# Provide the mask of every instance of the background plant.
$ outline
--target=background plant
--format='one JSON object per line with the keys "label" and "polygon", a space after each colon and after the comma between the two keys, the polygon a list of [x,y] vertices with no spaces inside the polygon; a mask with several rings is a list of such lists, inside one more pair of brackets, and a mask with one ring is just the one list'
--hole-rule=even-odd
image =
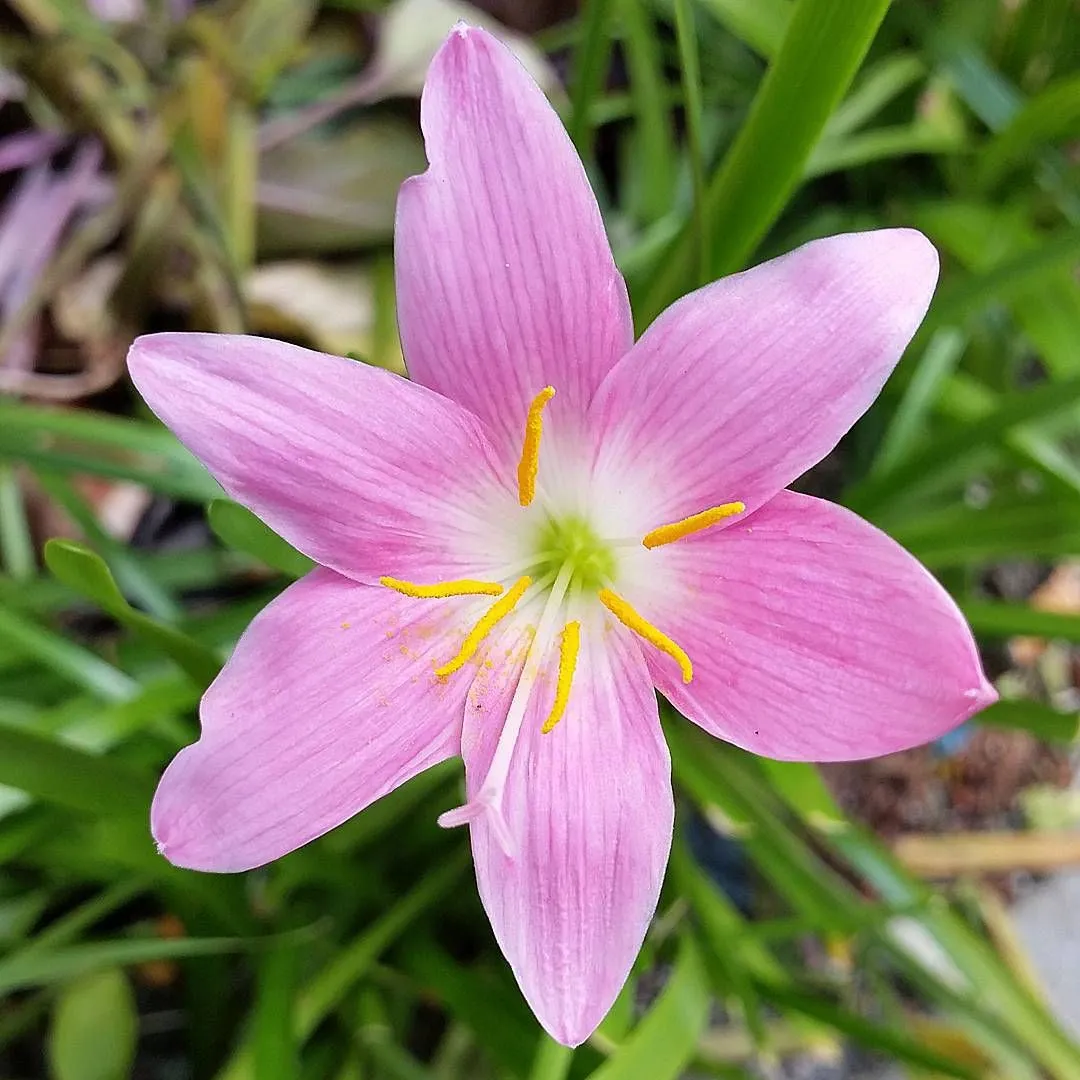
{"label": "background plant", "polygon": [[[793,1049],[824,1053],[851,1042],[897,1060],[914,1076],[1076,1078],[1080,1051],[1057,1026],[1000,933],[994,907],[978,889],[932,890],[839,809],[813,767],[761,761],[669,722],[681,822],[661,909],[628,989],[596,1038],[572,1055],[541,1037],[492,942],[469,880],[464,836],[434,828],[434,816],[459,800],[460,769],[440,766],[311,846],[244,878],[205,877],[173,869],[152,851],[145,811],[160,766],[196,733],[194,704],[249,618],[307,563],[222,493],[181,447],[140,409],[123,382],[122,355],[133,333],[167,327],[270,332],[398,369],[390,245],[396,185],[424,165],[414,103],[428,55],[459,11],[437,1],[251,0],[205,4],[12,0],[0,23],[0,180],[6,181],[0,235],[0,451],[0,893],[0,1072],[10,1076],[288,1078],[587,1077],[612,1080],[750,1076]],[[694,285],[832,231],[901,224],[923,228],[943,253],[943,281],[925,324],[872,413],[804,485],[842,500],[901,540],[948,585],[980,636],[1006,699],[979,719],[1068,743],[1077,735],[1068,678],[1048,667],[1017,675],[996,644],[1018,633],[1080,641],[1080,616],[1035,609],[1002,565],[1041,570],[1080,552],[1080,466],[1074,429],[1080,405],[1080,167],[1080,22],[1074,0],[904,0],[588,0],[578,14],[514,44],[553,95],[593,176],[640,325]],[[737,839],[752,897],[733,902],[708,850]]]}

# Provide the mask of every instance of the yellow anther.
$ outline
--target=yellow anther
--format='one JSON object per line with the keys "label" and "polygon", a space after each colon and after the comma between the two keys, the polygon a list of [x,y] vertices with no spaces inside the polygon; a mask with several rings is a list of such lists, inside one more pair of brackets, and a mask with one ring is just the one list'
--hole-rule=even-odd
{"label": "yellow anther", "polygon": [[541,729],[541,734],[546,734],[553,730],[564,715],[568,702],[573,678],[576,668],[580,644],[580,621],[571,621],[565,625],[561,635],[560,654],[555,697],[551,710]]}
{"label": "yellow anther", "polygon": [[539,465],[539,454],[543,423],[542,414],[546,405],[556,393],[555,388],[547,386],[537,394],[530,405],[527,416],[522,451],[518,467],[519,504],[523,507],[529,506],[534,499]]}
{"label": "yellow anther", "polygon": [[531,577],[525,576],[518,579],[516,583],[489,608],[466,637],[457,655],[449,662],[435,670],[436,676],[445,676],[456,672],[474,655],[486,636],[498,622],[511,612],[531,584]]}
{"label": "yellow anther", "polygon": [[663,525],[647,533],[642,541],[643,546],[650,549],[673,542],[710,527],[720,521],[745,511],[745,504],[741,502],[730,502],[710,508],[691,516],[672,523]]}
{"label": "yellow anther", "polygon": [[672,657],[680,666],[683,682],[688,683],[693,679],[693,666],[686,652],[670,638],[640,615],[628,602],[609,589],[600,589],[598,596],[600,600],[616,618],[631,630],[663,652]]}
{"label": "yellow anther", "polygon": [[456,580],[427,585],[419,584],[384,576],[379,579],[381,584],[406,596],[416,598],[440,598],[473,595],[485,595],[500,596],[505,588],[499,583],[468,579]]}

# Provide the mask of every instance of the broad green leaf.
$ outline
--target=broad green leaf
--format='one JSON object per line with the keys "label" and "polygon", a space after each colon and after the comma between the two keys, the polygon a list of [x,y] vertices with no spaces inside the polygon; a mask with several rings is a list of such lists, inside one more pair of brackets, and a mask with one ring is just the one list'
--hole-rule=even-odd
{"label": "broad green leaf", "polygon": [[47,542],[44,554],[46,564],[54,575],[65,584],[91,599],[123,625],[141,635],[158,649],[173,659],[198,685],[206,687],[217,675],[222,665],[213,652],[197,641],[174,628],[163,624],[132,608],[120,591],[107,565],[96,553],[75,541],[54,539]]}
{"label": "broad green leaf", "polygon": [[[714,237],[712,277],[741,268],[780,213],[800,181],[810,155],[829,118],[853,80],[888,7],[888,0],[799,0],[780,49],[756,95],[751,112],[709,186],[707,207]],[[658,274],[638,315],[644,325],[684,291],[693,276],[693,236],[685,234]]]}
{"label": "broad green leaf", "polygon": [[142,817],[148,812],[153,786],[151,778],[112,758],[98,757],[43,736],[0,723],[0,782],[45,800],[92,814],[119,815]]}
{"label": "broad green leaf", "polygon": [[138,1020],[134,996],[127,978],[121,970],[113,968],[80,978],[64,989],[56,1001],[48,1043],[50,1074],[53,1080],[126,1080],[134,1061],[138,1032]]}
{"label": "broad green leaf", "polygon": [[237,503],[222,499],[215,499],[209,504],[208,517],[211,529],[228,546],[256,557],[268,566],[294,578],[298,578],[313,568],[315,564],[311,559],[297,551],[275,533],[253,513]]}
{"label": "broad green leaf", "polygon": [[701,958],[691,938],[682,940],[674,967],[661,995],[632,1032],[629,1038],[592,1076],[592,1080],[678,1080],[693,1057],[698,1039],[706,1025],[711,1002]]}

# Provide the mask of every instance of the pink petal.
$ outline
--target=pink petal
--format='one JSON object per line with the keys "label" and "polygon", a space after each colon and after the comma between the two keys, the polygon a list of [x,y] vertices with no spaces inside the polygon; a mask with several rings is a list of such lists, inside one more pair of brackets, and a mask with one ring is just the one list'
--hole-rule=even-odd
{"label": "pink petal", "polygon": [[580,160],[558,118],[539,89],[509,50],[486,32],[459,25],[431,63],[420,113],[431,168],[406,182],[399,197],[395,244],[399,322],[407,366],[413,379],[456,400],[486,421],[500,450],[517,455],[529,401],[551,383],[560,395],[551,407],[580,418],[601,379],[633,342],[633,328],[625,286],[613,262],[600,214]]}
{"label": "pink petal", "polygon": [[759,754],[783,760],[833,761],[869,758],[923,744],[947,732],[997,698],[983,674],[975,642],[952,598],[912,556],[879,530],[838,505],[784,491],[750,517],[656,550],[658,576],[679,584],[663,592],[648,582],[633,595],[643,612],[687,651],[695,667],[692,681],[685,686],[667,656],[648,656],[657,686],[679,710],[710,733]]}
{"label": "pink petal", "polygon": [[202,699],[200,741],[180,752],[163,775],[151,811],[152,830],[163,854],[178,866],[217,872],[235,872],[262,865],[318,837],[422,770],[457,753],[469,675],[462,673],[440,681],[432,671],[453,649],[446,622],[463,613],[468,601],[415,601],[385,589],[362,586],[321,567],[288,588],[250,624],[221,674]]}
{"label": "pink petal", "polygon": [[937,277],[937,253],[921,233],[900,229],[835,236],[812,242],[787,255],[705,287],[679,301],[662,314],[604,382],[589,414],[605,470],[650,477],[656,526],[716,505],[737,500],[755,508],[824,457],[878,394],[926,311]]}
{"label": "pink petal", "polygon": [[[638,645],[619,629],[584,634],[567,712],[551,733],[540,734],[554,695],[550,667],[533,694],[515,751],[501,807],[515,855],[508,858],[486,812],[470,825],[479,892],[498,940],[534,1013],[552,1037],[567,1045],[581,1044],[603,1019],[625,981],[655,909],[672,836],[673,810],[669,757],[659,726],[655,697]],[[478,680],[468,699],[462,745],[470,796],[482,786],[516,679]]]}
{"label": "pink petal", "polygon": [[495,506],[517,507],[513,490],[498,486],[491,451],[477,421],[453,402],[385,371],[268,339],[210,334],[156,334],[139,338],[128,355],[132,378],[149,405],[208,468],[232,497],[245,504],[306,555],[357,580],[375,582],[383,574],[423,582],[477,573],[475,554],[493,547],[488,522],[501,516]]}

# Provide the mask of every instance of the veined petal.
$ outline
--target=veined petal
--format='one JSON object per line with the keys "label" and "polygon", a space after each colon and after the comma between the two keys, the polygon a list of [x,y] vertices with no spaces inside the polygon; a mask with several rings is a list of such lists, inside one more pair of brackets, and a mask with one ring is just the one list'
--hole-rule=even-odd
{"label": "veined petal", "polygon": [[695,667],[692,681],[685,686],[663,656],[649,659],[656,685],[679,710],[710,733],[759,754],[783,760],[835,761],[868,758],[923,744],[947,732],[997,698],[982,672],[975,641],[954,602],[923,566],[884,533],[838,505],[784,491],[751,516],[737,521],[721,532],[706,532],[654,552],[664,564],[662,577],[670,586],[664,595],[643,580],[632,594],[645,612],[686,649]]}
{"label": "veined petal", "polygon": [[455,403],[392,374],[352,361],[257,337],[202,334],[157,334],[138,338],[127,358],[132,378],[148,404],[206,466],[232,497],[245,504],[306,555],[356,580],[373,584],[386,575],[420,582],[478,575],[477,552],[500,556],[495,526],[501,515],[492,507],[516,505],[514,490],[498,483],[491,450],[477,420]]}
{"label": "veined petal", "polygon": [[651,528],[688,516],[711,506],[737,500],[753,510],[824,457],[876,397],[924,315],[937,280],[937,254],[923,235],[913,230],[897,229],[840,235],[808,243],[792,253],[699,289],[665,311],[605,380],[591,408],[589,426],[596,436],[602,473],[650,477]]}
{"label": "veined petal", "polygon": [[436,679],[432,670],[447,646],[448,624],[467,610],[470,600],[443,600],[432,606],[385,589],[359,585],[322,567],[290,586],[253,621],[240,640],[229,662],[202,699],[200,740],[180,752],[164,773],[152,806],[152,830],[163,854],[176,865],[205,871],[234,872],[262,865],[325,833],[417,773],[459,752],[461,721],[469,676]]}
{"label": "veined petal", "polygon": [[577,153],[550,104],[511,52],[484,31],[460,25],[436,55],[427,77],[420,110],[430,168],[405,183],[398,198],[395,250],[399,323],[407,366],[412,378],[461,403],[486,422],[500,451],[511,460],[519,451],[529,402],[547,384],[559,391],[550,413],[554,422],[580,418],[604,375],[634,341],[626,288],[613,260],[598,208]]}
{"label": "veined petal", "polygon": [[[669,757],[659,726],[655,696],[637,643],[619,627],[584,633],[566,711],[552,732],[540,733],[553,702],[557,656],[551,656],[530,701],[500,805],[515,855],[509,858],[487,812],[470,825],[479,891],[497,938],[533,1011],[552,1037],[567,1045],[581,1044],[603,1019],[624,983],[655,909],[672,837],[673,809]],[[516,679],[509,676],[478,681],[467,702],[462,747],[470,798],[484,781]]]}

